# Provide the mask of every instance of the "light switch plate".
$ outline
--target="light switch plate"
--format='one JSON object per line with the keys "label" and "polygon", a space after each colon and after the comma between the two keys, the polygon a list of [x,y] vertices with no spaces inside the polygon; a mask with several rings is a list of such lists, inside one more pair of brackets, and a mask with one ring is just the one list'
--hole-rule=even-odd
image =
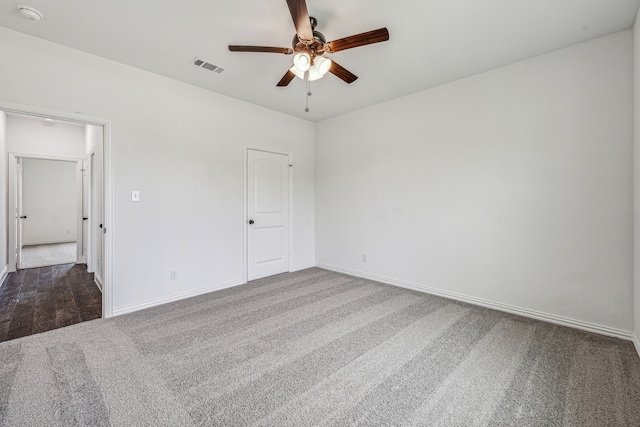
{"label": "light switch plate", "polygon": [[137,202],[140,201],[140,192],[135,190],[131,192],[131,199],[133,202]]}

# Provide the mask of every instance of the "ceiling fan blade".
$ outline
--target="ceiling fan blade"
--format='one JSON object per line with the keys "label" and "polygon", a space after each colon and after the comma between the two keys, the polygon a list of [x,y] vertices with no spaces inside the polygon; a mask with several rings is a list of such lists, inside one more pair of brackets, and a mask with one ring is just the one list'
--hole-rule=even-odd
{"label": "ceiling fan blade", "polygon": [[333,74],[344,81],[349,84],[355,81],[358,77],[349,71],[332,60],[332,64],[329,70],[329,72]]}
{"label": "ceiling fan blade", "polygon": [[304,40],[313,40],[313,32],[305,0],[286,0],[295,26],[297,35]]}
{"label": "ceiling fan blade", "polygon": [[389,40],[389,33],[386,27],[379,29],[359,34],[329,42],[324,46],[327,46],[329,52],[337,52],[343,50],[385,41]]}
{"label": "ceiling fan blade", "polygon": [[288,86],[289,83],[296,77],[294,73],[289,70],[287,70],[287,72],[278,83],[277,86],[279,87],[283,87]]}
{"label": "ceiling fan blade", "polygon": [[229,51],[236,52],[253,52],[274,53],[278,53],[282,54],[289,55],[294,53],[293,49],[289,48],[270,47],[262,46],[250,46],[228,45]]}

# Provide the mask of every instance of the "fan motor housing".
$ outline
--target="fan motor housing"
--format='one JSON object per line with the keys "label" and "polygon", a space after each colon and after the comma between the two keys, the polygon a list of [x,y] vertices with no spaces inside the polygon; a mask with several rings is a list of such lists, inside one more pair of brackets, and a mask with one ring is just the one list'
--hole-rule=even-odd
{"label": "fan motor housing", "polygon": [[317,24],[317,20],[313,17],[310,17],[311,24],[313,32],[313,41],[301,40],[296,33],[292,41],[292,47],[295,52],[299,52],[308,51],[315,54],[320,55],[324,54],[324,46],[326,43],[326,39],[324,35],[318,31],[314,30]]}

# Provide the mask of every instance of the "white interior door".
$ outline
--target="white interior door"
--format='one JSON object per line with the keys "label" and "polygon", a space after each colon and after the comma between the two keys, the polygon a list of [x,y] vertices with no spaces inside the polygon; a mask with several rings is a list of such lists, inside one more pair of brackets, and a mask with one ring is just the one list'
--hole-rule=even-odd
{"label": "white interior door", "polygon": [[[100,216],[96,208],[96,178],[95,157],[95,153],[91,153],[89,157],[88,172],[89,179],[88,216],[87,224],[88,234],[88,259],[87,264],[92,266],[90,272],[99,272],[99,266],[97,262],[97,256],[98,250],[96,246],[96,223],[98,216]],[[102,276],[100,273],[100,279]]]}
{"label": "white interior door", "polygon": [[28,218],[23,213],[23,159],[18,157],[16,160],[15,176],[16,182],[15,190],[16,208],[15,216],[16,220],[16,265],[18,269],[22,268],[22,257],[23,235],[23,222]]}
{"label": "white interior door", "polygon": [[93,272],[93,265],[91,257],[91,252],[89,220],[91,214],[90,209],[91,205],[90,201],[91,195],[91,167],[90,156],[88,156],[83,160],[82,175],[82,262],[86,264],[88,272]]}
{"label": "white interior door", "polygon": [[89,163],[86,156],[82,162],[82,262],[86,264],[90,254],[87,253],[89,246],[89,234],[87,228],[87,221],[89,214],[87,204],[87,199],[89,195],[89,186],[87,182],[87,163]]}
{"label": "white interior door", "polygon": [[248,235],[248,281],[289,271],[289,157],[285,155],[255,150],[248,150],[247,181]]}

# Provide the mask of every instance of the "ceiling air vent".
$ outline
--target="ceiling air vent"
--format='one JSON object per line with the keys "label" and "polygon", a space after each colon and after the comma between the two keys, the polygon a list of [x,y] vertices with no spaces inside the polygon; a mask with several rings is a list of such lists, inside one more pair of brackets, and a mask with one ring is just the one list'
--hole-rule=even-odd
{"label": "ceiling air vent", "polygon": [[223,72],[225,69],[196,57],[191,63],[193,65],[199,68],[202,68],[219,74]]}

